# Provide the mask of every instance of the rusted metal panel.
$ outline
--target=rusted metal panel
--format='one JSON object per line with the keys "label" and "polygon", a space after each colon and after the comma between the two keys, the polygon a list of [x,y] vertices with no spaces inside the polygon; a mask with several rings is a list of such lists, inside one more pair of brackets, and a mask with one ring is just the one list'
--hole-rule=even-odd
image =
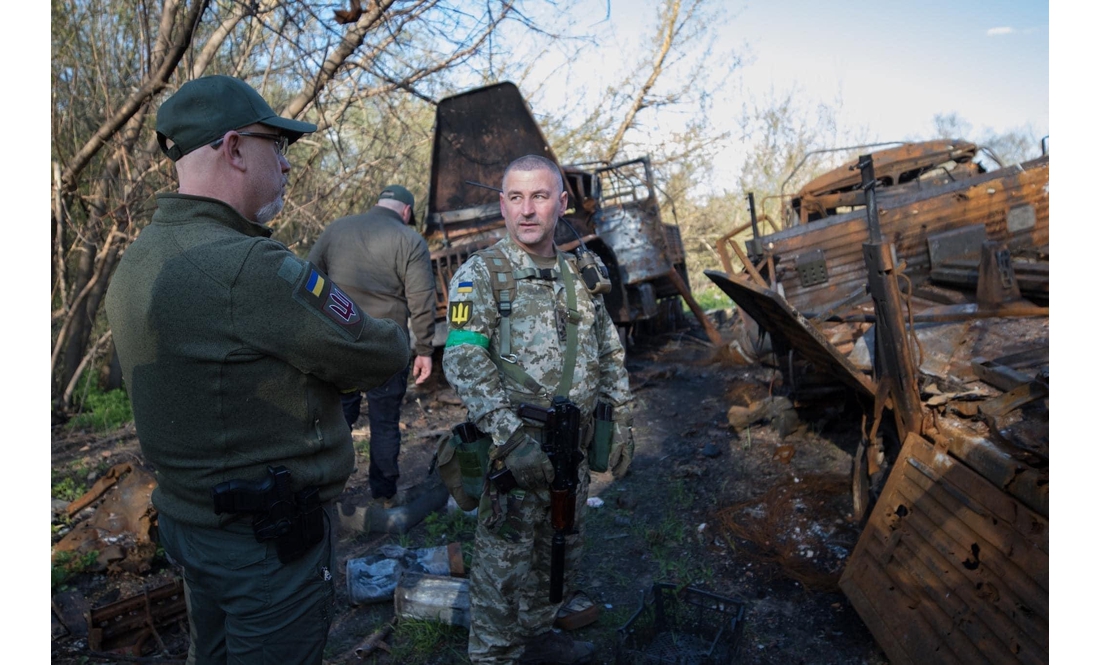
{"label": "rusted metal panel", "polygon": [[664,225],[660,224],[660,214],[655,194],[648,185],[648,163],[643,160],[635,161],[599,171],[603,185],[603,204],[596,215],[596,226],[600,237],[614,249],[623,283],[636,284],[664,276],[672,269]]}
{"label": "rusted metal panel", "polygon": [[155,640],[160,648],[165,649],[157,632],[177,622],[188,620],[183,583],[177,579],[152,589],[148,589],[139,594],[89,610],[86,614],[89,646],[92,650],[116,653],[121,655],[140,656],[150,644],[150,640]]}
{"label": "rusted metal panel", "polygon": [[799,353],[822,369],[831,373],[865,397],[874,399],[875,387],[871,379],[842,354],[801,314],[793,309],[778,293],[762,287],[746,279],[731,279],[722,272],[708,270],[704,273],[765,330],[771,335]]}
{"label": "rusted metal panel", "polygon": [[1049,539],[1047,515],[1036,512],[968,466],[948,444],[938,446],[917,435],[909,436],[842,576],[839,584],[893,663],[1044,663],[1048,662],[1049,572]]}
{"label": "rusted metal panel", "polygon": [[[468,91],[439,101],[437,109],[425,235],[437,249],[431,253],[437,291],[437,324],[444,322],[449,281],[455,270],[475,250],[487,246],[505,235],[498,194],[504,170],[511,161],[526,154],[539,154],[558,162],[516,85],[507,82]],[[582,243],[601,258],[608,270],[613,289],[603,298],[614,323],[624,325],[660,316],[659,300],[680,295],[700,320],[713,342],[720,345],[723,340],[692,298],[688,284],[683,247],[677,226],[662,223],[648,156],[613,164],[601,163],[560,166],[569,200],[562,222],[557,225],[554,242],[564,251],[571,251]],[[436,325],[435,345],[444,343],[447,325]]]}
{"label": "rusted metal panel", "polygon": [[[956,139],[945,139],[907,144],[873,153],[876,176],[884,188],[894,187],[912,182],[936,169],[946,172],[946,168],[954,169],[958,164],[970,164],[980,149],[976,144]],[[838,206],[865,205],[856,159],[812,180],[801,188],[794,202],[795,206],[801,208],[800,215],[802,223],[818,217],[828,216]]]}
{"label": "rusted metal panel", "polygon": [[[930,266],[928,238],[944,232],[976,224],[984,225],[987,239],[1006,242],[1010,249],[1043,247],[1049,243],[1049,157],[1045,156],[1020,165],[991,172],[973,178],[899,196],[889,196],[889,188],[884,188],[879,199],[879,218],[884,238],[894,242],[898,259],[906,262],[906,274],[917,280],[927,278]],[[761,238],[764,249],[774,256],[777,276],[783,285],[788,300],[795,309],[808,311],[838,300],[866,282],[867,276],[863,263],[862,246],[868,239],[864,210],[856,210],[781,231]],[[803,287],[797,268],[797,257],[811,250],[824,251],[828,279],[826,283]],[[1008,224],[1009,212],[1027,205],[1034,209],[1035,226],[1017,225],[1011,233]]]}
{"label": "rusted metal panel", "polygon": [[[498,194],[492,190],[466,184],[468,180],[498,187],[505,168],[513,160],[528,153],[542,155],[557,163],[554,153],[542,134],[518,88],[509,81],[472,90],[441,100],[437,105],[432,160],[433,165],[445,164],[447,168],[433,168],[430,177],[426,234],[430,238],[440,235],[454,237],[474,228],[485,230],[477,224],[485,217],[500,218]],[[457,211],[466,211],[466,218],[446,219],[439,215]],[[469,215],[469,211],[479,211],[481,215]]]}

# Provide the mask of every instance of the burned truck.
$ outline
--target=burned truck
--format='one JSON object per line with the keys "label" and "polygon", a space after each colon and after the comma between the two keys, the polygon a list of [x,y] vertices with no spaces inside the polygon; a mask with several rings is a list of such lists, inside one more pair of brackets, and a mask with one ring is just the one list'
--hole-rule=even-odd
{"label": "burned truck", "polygon": [[453,274],[471,254],[496,242],[507,233],[497,197],[505,167],[513,160],[527,154],[541,155],[559,164],[568,197],[568,207],[556,228],[555,242],[566,252],[582,245],[599,256],[609,271],[612,288],[603,299],[624,340],[637,325],[676,325],[682,316],[681,297],[697,312],[698,308],[689,292],[683,246],[677,226],[662,223],[649,159],[645,157],[621,162],[561,165],[542,133],[522,95],[513,83],[503,82],[445,98],[437,105],[432,154],[425,235],[433,249],[431,255],[437,295],[435,346],[445,343],[448,285]]}
{"label": "burned truck", "polygon": [[863,529],[838,584],[893,663],[1044,663],[1049,661],[1049,323],[1047,266],[1049,259],[1049,156],[988,171],[974,161],[979,146],[960,141],[939,141],[868,154],[811,182],[787,201],[773,234],[763,234],[753,211],[753,235],[741,246],[732,239],[749,229],[736,229],[724,238],[742,265],[723,254],[726,271],[706,272],[771,342],[745,351],[770,354],[783,372],[783,389],[797,396],[812,372],[828,373],[862,406],[864,419],[852,471],[853,516]]}
{"label": "burned truck", "polygon": [[[1045,301],[1047,278],[1049,155],[988,172],[977,160],[982,147],[959,139],[918,142],[872,153],[876,170],[878,211],[884,233],[894,240],[898,260],[905,263],[907,277],[917,286],[938,285],[977,287],[977,256],[983,241],[1003,241],[1012,255],[1013,267],[1027,296]],[[804,313],[821,313],[865,292],[866,274],[860,245],[868,238],[864,215],[866,199],[854,161],[813,179],[792,196],[783,198],[780,220],[758,220],[753,206],[753,235],[741,252],[733,239],[749,229],[737,229],[723,237],[719,249],[727,274],[745,272],[757,282],[777,285],[791,305]],[[770,223],[773,233],[763,234],[764,222]],[[729,251],[740,252],[737,266]]]}

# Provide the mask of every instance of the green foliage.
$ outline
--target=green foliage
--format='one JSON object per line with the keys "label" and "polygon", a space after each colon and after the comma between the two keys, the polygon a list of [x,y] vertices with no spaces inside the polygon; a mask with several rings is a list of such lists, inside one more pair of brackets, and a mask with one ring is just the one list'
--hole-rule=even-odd
{"label": "green foliage", "polygon": [[66,466],[51,469],[51,497],[71,502],[81,496],[88,490],[84,481],[91,471],[101,474],[111,467],[110,462],[100,458],[94,466],[88,459],[75,459]]}
{"label": "green foliage", "polygon": [[427,529],[429,545],[472,540],[474,530],[476,526],[476,520],[459,511],[448,513],[433,512],[425,518],[424,523]]}
{"label": "green foliage", "polygon": [[81,555],[73,552],[60,552],[55,555],[51,567],[51,590],[57,589],[74,576],[91,568],[96,562],[98,555],[98,551],[91,551]]}
{"label": "green foliage", "polygon": [[71,502],[83,495],[87,490],[86,486],[80,483],[70,476],[66,476],[55,482],[52,487],[51,494],[53,498]]}
{"label": "green foliage", "polygon": [[463,627],[422,620],[406,619],[399,622],[395,629],[395,638],[392,642],[392,661],[410,665],[419,665],[431,662],[440,662],[441,654],[447,654],[461,661],[465,659],[469,631]]}
{"label": "green foliage", "polygon": [[364,438],[355,440],[354,445],[356,452],[363,456],[369,456],[370,452],[370,437],[364,437]]}
{"label": "green foliage", "polygon": [[[715,285],[701,287],[697,286],[692,289],[692,295],[700,307],[705,311],[710,311],[720,309],[729,309],[735,306],[733,301]],[[690,309],[686,302],[683,302],[683,310],[688,313]]]}
{"label": "green foliage", "polygon": [[133,421],[133,416],[130,401],[124,388],[105,392],[99,387],[95,371],[85,371],[74,394],[77,405],[81,412],[72,419],[69,424],[70,429],[92,429],[98,432],[105,432],[113,430]]}

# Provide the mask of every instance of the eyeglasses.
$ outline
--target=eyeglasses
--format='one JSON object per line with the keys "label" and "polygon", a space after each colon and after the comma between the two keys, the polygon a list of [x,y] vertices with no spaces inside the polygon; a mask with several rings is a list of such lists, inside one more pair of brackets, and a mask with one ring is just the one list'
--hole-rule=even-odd
{"label": "eyeglasses", "polygon": [[[284,135],[257,132],[239,131],[236,133],[241,136],[256,137],[270,140],[274,142],[276,150],[280,156],[286,156],[290,142],[288,137]],[[213,148],[218,149],[224,141],[224,137],[218,139],[209,145]]]}

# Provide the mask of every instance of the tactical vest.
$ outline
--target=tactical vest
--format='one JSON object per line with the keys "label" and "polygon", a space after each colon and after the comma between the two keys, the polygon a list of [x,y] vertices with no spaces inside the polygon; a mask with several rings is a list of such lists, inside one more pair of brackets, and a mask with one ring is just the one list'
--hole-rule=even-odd
{"label": "tactical vest", "polygon": [[518,365],[516,356],[512,353],[511,324],[512,302],[516,292],[516,280],[531,278],[554,280],[560,272],[565,289],[567,311],[566,342],[561,379],[554,395],[567,397],[572,386],[577,353],[578,326],[581,316],[577,308],[577,279],[573,269],[573,262],[565,258],[565,254],[558,251],[558,267],[545,269],[535,268],[515,269],[502,250],[494,246],[477,252],[482,257],[489,272],[494,296],[500,316],[500,347],[496,356],[491,357],[499,371],[537,395],[543,388]]}

